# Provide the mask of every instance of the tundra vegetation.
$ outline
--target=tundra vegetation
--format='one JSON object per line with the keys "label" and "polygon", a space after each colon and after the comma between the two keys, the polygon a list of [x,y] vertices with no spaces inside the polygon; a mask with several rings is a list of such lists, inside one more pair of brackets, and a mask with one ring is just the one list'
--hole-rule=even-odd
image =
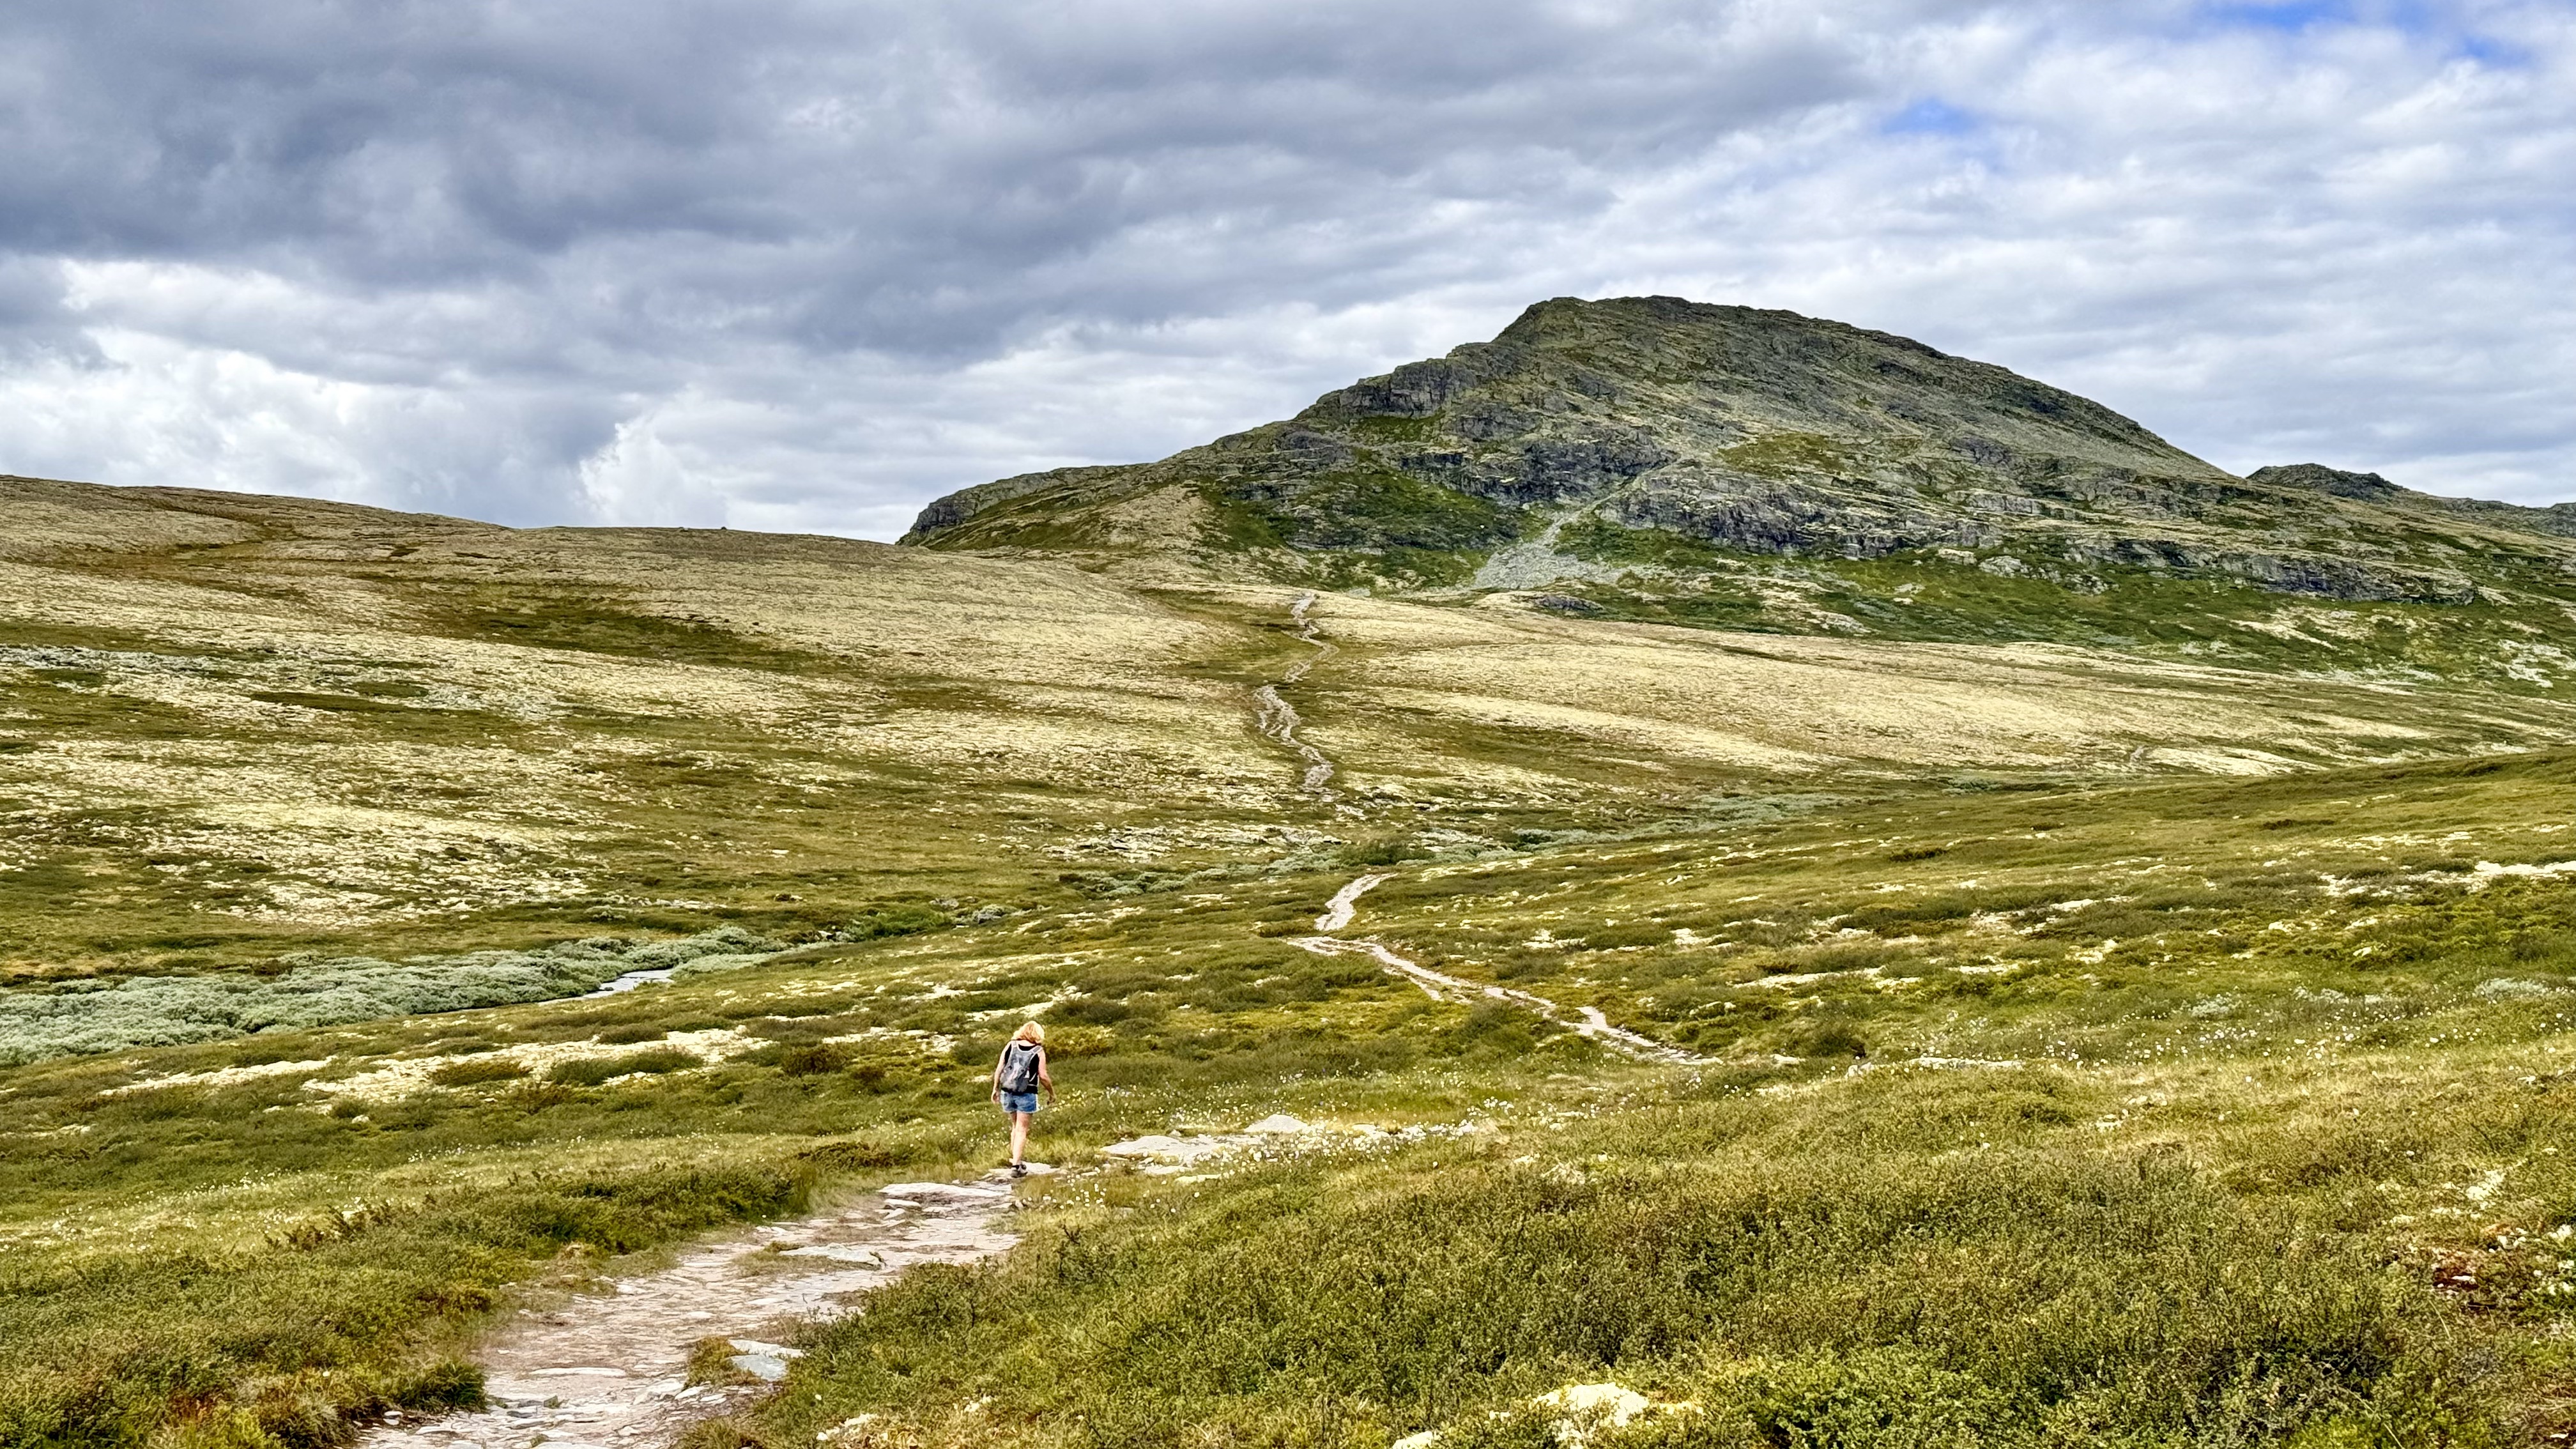
{"label": "tundra vegetation", "polygon": [[1562,1384],[1612,1380],[1676,1405],[1617,1432],[1698,1442],[2514,1442],[2560,1430],[2576,1177],[2566,1159],[2576,906],[2555,870],[2554,826],[2576,802],[2576,757],[2538,752],[2496,760],[2084,788],[1899,788],[1728,826],[1393,864],[1351,927],[1451,976],[1507,983],[1694,1050],[1695,1066],[1635,1064],[1509,1003],[1431,996],[1369,962],[1298,945],[1349,867],[1158,890],[933,932],[821,947],[629,993],[45,1061],[9,1074],[6,1426],[13,1442],[324,1441],[345,1415],[468,1396],[474,1327],[518,1296],[591,1290],[621,1255],[867,1181],[976,1170],[999,1145],[981,1078],[1007,1029],[1044,1002],[1069,1096],[1039,1121],[1041,1153],[1080,1168],[1121,1137],[1291,1113],[1315,1120],[1472,1127],[1405,1146],[1314,1147],[1184,1184],[1109,1171],[1034,1192],[1022,1251],[993,1269],[923,1272],[812,1341],[787,1391],[744,1432],[785,1445],[869,1413],[921,1440],[1378,1442],[1437,1427],[1466,1443],[1539,1441],[1554,1431],[1527,1401]]}
{"label": "tundra vegetation", "polygon": [[[1064,1100],[1040,1118],[1015,1253],[976,1268],[919,1269],[843,1321],[810,1327],[783,1389],[698,1447],[1053,1445],[2550,1445],[2576,1433],[2576,845],[2576,718],[2563,703],[2569,544],[2556,512],[2447,503],[2321,468],[2230,478],[2082,400],[1884,338],[1697,313],[1549,304],[1495,343],[1344,390],[1301,417],[1153,465],[1007,480],[933,506],[913,548],[723,532],[509,529],[291,500],[0,481],[0,1344],[0,1446],[332,1446],[386,1415],[476,1403],[475,1339],[507,1314],[603,1289],[697,1234],[902,1180],[982,1173],[1003,1141],[983,1074],[1019,1020],[1046,1021]],[[1161,1177],[1102,1151],[1139,1134],[1234,1129],[1282,1112],[1327,1129]],[[1268,684],[1336,771],[1324,790],[1258,721]],[[1574,1410],[1559,1389],[1607,1383],[1646,1408]],[[1381,877],[1329,939],[1316,919],[1361,876]]]}

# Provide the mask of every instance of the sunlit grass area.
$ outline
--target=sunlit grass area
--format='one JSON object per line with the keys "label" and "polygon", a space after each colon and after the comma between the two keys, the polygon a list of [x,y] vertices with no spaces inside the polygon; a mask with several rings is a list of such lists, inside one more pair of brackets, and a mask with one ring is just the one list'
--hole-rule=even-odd
{"label": "sunlit grass area", "polygon": [[[1070,1191],[1036,1215],[1031,1243],[1000,1269],[923,1273],[828,1331],[756,1430],[778,1444],[836,1430],[872,1442],[1385,1443],[1430,1429],[1464,1444],[1564,1442],[1540,1396],[1577,1384],[1614,1383],[1668,1407],[1612,1438],[1617,1443],[2155,1443],[2512,1441],[2563,1356],[2554,1338],[2567,1271],[2542,1226],[2568,1211],[2569,1174],[2544,1151],[2567,1127],[2567,1100],[2482,1069],[2436,1084],[2418,1063],[2383,1059],[2352,1073],[2309,1069],[2241,1080],[2104,1080],[2068,1070],[1887,1072],[1770,1092],[1739,1079],[1657,1084],[1543,1111],[1531,1097],[1489,1108],[1473,1134],[1380,1161],[1286,1163],[1175,1191]],[[2104,1131],[2145,1090],[2181,1108],[2146,1131]],[[2443,1101],[2460,1084],[2485,1089],[2470,1103]]]}

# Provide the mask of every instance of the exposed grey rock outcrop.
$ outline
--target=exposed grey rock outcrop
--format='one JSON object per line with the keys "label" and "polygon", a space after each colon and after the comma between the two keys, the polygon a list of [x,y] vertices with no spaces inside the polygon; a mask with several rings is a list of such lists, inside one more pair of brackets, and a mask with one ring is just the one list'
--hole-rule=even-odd
{"label": "exposed grey rock outcrop", "polygon": [[2264,466],[2247,475],[2248,482],[2282,488],[2305,488],[2342,497],[2377,500],[2392,497],[2400,490],[2379,474],[2344,471],[2314,464]]}
{"label": "exposed grey rock outcrop", "polygon": [[987,508],[1051,488],[1079,484],[1100,475],[1117,474],[1127,470],[1117,467],[1069,467],[1010,477],[962,489],[939,498],[923,509],[901,542],[916,543],[962,523]]}

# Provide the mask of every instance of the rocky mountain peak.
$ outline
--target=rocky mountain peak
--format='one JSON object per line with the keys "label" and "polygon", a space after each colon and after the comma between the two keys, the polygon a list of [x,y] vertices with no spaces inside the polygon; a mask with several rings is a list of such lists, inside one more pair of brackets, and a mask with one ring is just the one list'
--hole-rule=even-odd
{"label": "rocky mountain peak", "polygon": [[1913,340],[1797,313],[1652,297],[1540,301],[1494,337],[1333,390],[1294,416],[1143,466],[1057,470],[965,489],[926,508],[908,543],[1161,559],[1195,570],[1377,588],[1516,588],[1653,575],[1647,556],[1686,544],[1703,573],[1730,560],[1921,560],[2097,592],[2129,573],[2217,580],[2282,593],[2348,600],[2463,602],[2478,591],[2441,535],[2467,527],[2556,539],[2570,527],[2556,512],[2433,500],[2378,477],[2302,463],[2235,477],[2096,401]]}
{"label": "rocky mountain peak", "polygon": [[2356,499],[2381,500],[2393,497],[2402,490],[2379,474],[2347,471],[2311,463],[2262,467],[2247,475],[2248,481],[2264,486],[2285,489],[2303,489]]}

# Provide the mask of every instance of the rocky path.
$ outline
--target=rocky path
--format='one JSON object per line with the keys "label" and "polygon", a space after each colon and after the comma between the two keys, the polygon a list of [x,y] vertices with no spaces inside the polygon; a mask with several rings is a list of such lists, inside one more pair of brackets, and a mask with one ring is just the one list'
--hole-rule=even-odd
{"label": "rocky path", "polygon": [[1007,1250],[1016,1241],[995,1222],[1012,1195],[1002,1183],[914,1183],[894,1185],[840,1208],[797,1220],[768,1224],[697,1247],[668,1270],[617,1282],[615,1292],[574,1298],[551,1310],[526,1310],[486,1345],[481,1357],[492,1407],[484,1411],[408,1422],[397,1416],[359,1436],[360,1449],[528,1449],[541,1443],[556,1449],[661,1448],[696,1421],[746,1405],[766,1391],[766,1383],[693,1388],[685,1381],[692,1345],[713,1336],[730,1340],[732,1366],[761,1380],[782,1378],[795,1351],[779,1345],[798,1321],[846,1312],[848,1296],[877,1288],[914,1263],[967,1263]]}
{"label": "rocky path", "polygon": [[1337,933],[1348,928],[1354,919],[1359,898],[1393,877],[1387,874],[1365,874],[1343,886],[1328,902],[1326,911],[1315,920],[1315,930],[1325,933]]}
{"label": "rocky path", "polygon": [[[1533,993],[1451,976],[1413,962],[1374,937],[1348,938],[1333,934],[1291,938],[1290,943],[1318,955],[1366,954],[1390,971],[1407,979],[1436,1000],[1486,998],[1524,1006],[1552,1022],[1632,1058],[1678,1064],[1703,1064],[1705,1057],[1612,1025],[1598,1009],[1587,1006],[1569,1009]],[[1317,932],[1338,933],[1352,925],[1360,897],[1393,877],[1384,873],[1358,876],[1335,894],[1315,922]]]}
{"label": "rocky path", "polygon": [[1296,710],[1278,693],[1281,686],[1298,682],[1318,663],[1336,652],[1333,646],[1320,638],[1318,623],[1308,616],[1317,596],[1306,591],[1291,606],[1290,619],[1299,626],[1299,639],[1318,651],[1288,669],[1277,684],[1265,684],[1254,692],[1259,708],[1256,726],[1262,734],[1296,753],[1305,764],[1302,789],[1324,795],[1336,768],[1319,749],[1296,737],[1302,721]]}

